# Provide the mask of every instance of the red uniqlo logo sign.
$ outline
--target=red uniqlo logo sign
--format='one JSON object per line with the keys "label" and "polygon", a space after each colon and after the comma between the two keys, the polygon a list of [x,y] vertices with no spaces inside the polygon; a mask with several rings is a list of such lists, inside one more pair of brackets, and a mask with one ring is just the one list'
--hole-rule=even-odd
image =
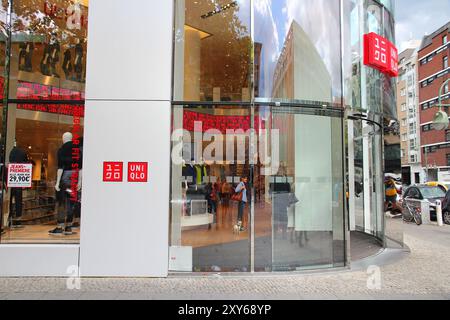
{"label": "red uniqlo logo sign", "polygon": [[397,77],[398,75],[398,50],[392,43],[390,46],[390,56],[389,54],[390,60],[390,67],[387,73],[393,77]]}
{"label": "red uniqlo logo sign", "polygon": [[364,64],[380,71],[393,77],[398,76],[398,51],[394,44],[385,38],[375,33],[371,33],[364,35]]}
{"label": "red uniqlo logo sign", "polygon": [[148,163],[140,162],[131,162],[129,163],[128,164],[128,182],[147,182],[148,180]]}
{"label": "red uniqlo logo sign", "polygon": [[123,180],[123,162],[104,162],[103,167],[103,181],[106,182],[122,182]]}

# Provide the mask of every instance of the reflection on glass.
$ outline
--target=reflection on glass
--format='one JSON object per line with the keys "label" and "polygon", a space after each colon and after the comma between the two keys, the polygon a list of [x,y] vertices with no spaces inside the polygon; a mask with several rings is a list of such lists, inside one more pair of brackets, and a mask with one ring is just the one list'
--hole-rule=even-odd
{"label": "reflection on glass", "polygon": [[[83,135],[84,121],[84,87],[86,67],[86,52],[88,0],[55,0],[50,2],[43,0],[17,0],[12,3],[11,50],[9,80],[8,99],[27,100],[22,103],[9,103],[6,128],[3,132],[7,138],[5,142],[6,165],[13,164],[32,164],[31,188],[9,187],[3,194],[3,215],[2,220],[6,232],[2,237],[2,243],[78,243],[81,217],[81,196]],[[48,100],[59,100],[54,104],[49,104]]]}
{"label": "reflection on glass", "polygon": [[[11,95],[15,96],[16,91],[19,98],[22,81],[40,84],[47,83],[52,88],[63,88],[69,90],[84,91],[87,29],[87,23],[88,1],[81,1],[57,0],[50,2],[42,0],[21,0],[13,2],[12,29],[12,52],[11,67],[12,77],[18,79],[11,91]],[[40,99],[65,99],[52,89],[47,92],[41,92]]]}
{"label": "reflection on glass", "polygon": [[[272,166],[270,170],[258,168],[255,173],[256,178],[255,187],[259,195],[255,200],[255,230],[267,228],[267,219],[270,219],[271,236],[255,233],[255,271],[289,271],[311,267],[344,266],[344,209],[343,205],[344,195],[342,165],[342,118],[337,114],[329,114],[320,116],[314,112],[305,113],[295,108],[273,108],[264,127],[271,129],[266,132],[271,136],[268,140],[259,135],[263,142],[270,141],[267,147],[272,160],[277,159],[277,166]],[[264,107],[259,107],[255,121],[260,121],[267,112]],[[314,134],[318,130],[321,134]]]}
{"label": "reflection on glass", "polygon": [[[250,108],[216,106],[212,108],[174,106],[173,109],[171,209],[171,235],[170,239],[171,253],[182,258],[183,263],[170,266],[170,271],[202,271],[209,272],[250,271],[249,230],[250,226],[249,216],[251,197],[250,179],[242,182],[246,189],[242,191],[242,200],[234,201],[232,197],[242,178],[249,178],[250,166]],[[241,205],[242,214],[239,214],[239,205]]]}
{"label": "reflection on glass", "polygon": [[175,54],[175,76],[176,82],[174,90],[174,99],[180,101],[250,101],[251,97],[250,78],[251,66],[250,62],[251,50],[250,23],[250,0],[227,1],[191,0],[177,0],[175,5],[176,9]]}
{"label": "reflection on glass", "polygon": [[[340,103],[342,92],[341,84],[340,27],[340,13],[339,2],[323,0],[294,0],[272,1],[254,0],[255,45],[259,48],[255,53],[255,85],[258,89],[255,93],[255,98],[272,99],[301,100]],[[316,28],[318,24],[322,28]]]}

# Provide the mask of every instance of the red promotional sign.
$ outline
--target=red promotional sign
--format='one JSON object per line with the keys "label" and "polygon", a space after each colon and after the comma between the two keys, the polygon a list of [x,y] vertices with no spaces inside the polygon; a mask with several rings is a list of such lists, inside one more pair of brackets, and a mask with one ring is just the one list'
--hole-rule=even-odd
{"label": "red promotional sign", "polygon": [[[201,126],[202,133],[212,129],[220,131],[222,134],[226,134],[227,130],[240,130],[246,131],[251,128],[251,120],[250,116],[230,116],[214,115],[189,111],[183,111],[183,127],[185,130],[195,132],[195,121],[202,125]],[[255,121],[255,131],[259,133],[260,127],[260,122],[261,122],[263,130],[265,126],[264,122],[260,121]],[[258,120],[261,120],[260,116]]]}
{"label": "red promotional sign", "polygon": [[128,182],[132,182],[143,183],[148,181],[148,163],[142,162],[129,162],[128,165]]}
{"label": "red promotional sign", "polygon": [[394,77],[398,75],[398,51],[394,44],[385,38],[373,32],[368,34],[364,35],[364,64],[371,67],[376,69],[390,76]]}
{"label": "red promotional sign", "polygon": [[104,162],[103,167],[103,181],[106,182],[122,182],[123,180],[123,162]]}

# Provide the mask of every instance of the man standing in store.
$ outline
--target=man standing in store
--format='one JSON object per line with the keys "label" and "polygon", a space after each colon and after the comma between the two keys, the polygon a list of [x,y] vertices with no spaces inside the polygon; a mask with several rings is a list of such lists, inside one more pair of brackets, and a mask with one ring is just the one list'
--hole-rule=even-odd
{"label": "man standing in store", "polygon": [[245,206],[248,200],[247,199],[247,189],[246,185],[248,181],[248,177],[242,177],[240,182],[237,186],[235,190],[236,196],[237,194],[238,206],[238,225],[240,229],[240,231],[245,231],[245,229],[242,222],[243,221],[243,217]]}

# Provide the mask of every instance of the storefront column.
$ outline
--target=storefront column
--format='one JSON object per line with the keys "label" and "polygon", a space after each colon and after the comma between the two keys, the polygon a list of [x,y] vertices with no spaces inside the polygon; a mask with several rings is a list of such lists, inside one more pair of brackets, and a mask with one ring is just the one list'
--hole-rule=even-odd
{"label": "storefront column", "polygon": [[201,50],[201,34],[196,29],[185,29],[185,52],[184,71],[185,76],[184,83],[184,101],[200,101],[200,72]]}

